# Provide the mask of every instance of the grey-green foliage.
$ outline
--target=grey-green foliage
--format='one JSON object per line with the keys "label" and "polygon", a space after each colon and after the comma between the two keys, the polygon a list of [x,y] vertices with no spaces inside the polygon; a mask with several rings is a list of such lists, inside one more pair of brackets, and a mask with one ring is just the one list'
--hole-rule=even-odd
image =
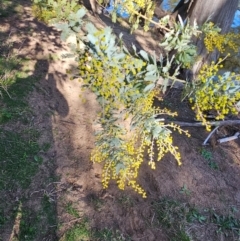
{"label": "grey-green foliage", "polygon": [[[122,43],[122,36],[121,33],[117,42],[116,36],[112,32],[111,28],[107,27],[103,29],[101,35],[95,36],[98,31],[95,26],[91,23],[86,23],[87,36],[88,46],[90,53],[93,53],[95,58],[101,59],[103,56],[107,56],[109,61],[110,66],[116,65],[117,68],[121,68],[120,65],[121,61],[126,55],[131,56],[131,55],[135,57],[134,63],[126,63],[128,68],[132,69],[131,64],[136,68],[142,65],[143,61],[146,63],[146,67],[140,71],[135,74],[129,73],[126,77],[126,81],[130,82],[134,79],[138,79],[138,88],[144,86],[143,92],[148,92],[155,88],[158,84],[162,86],[162,90],[165,91],[170,79],[175,81],[179,73],[180,64],[176,66],[174,72],[170,74],[170,70],[172,67],[174,60],[174,55],[170,59],[168,55],[164,58],[161,54],[158,58],[155,54],[151,55],[143,50],[137,51],[136,47],[132,44],[131,54],[129,51]],[[104,53],[100,50],[102,46],[106,46],[106,50],[104,50]],[[99,41],[99,38],[104,36],[104,41]],[[111,60],[118,60],[117,63]],[[102,56],[98,55],[102,52]],[[161,82],[157,81],[161,78]],[[121,70],[125,72],[125,69]],[[122,88],[120,91],[124,91]]]}
{"label": "grey-green foliage", "polygon": [[[179,17],[179,21],[178,23],[174,23],[174,27],[168,32],[165,35],[162,43],[160,43],[160,46],[164,47],[165,50],[169,52],[174,50],[176,53],[176,62],[185,66],[189,66],[193,61],[196,56],[197,52],[196,50],[197,50],[195,45],[191,44],[191,39],[193,36],[197,36],[199,32],[198,29],[196,22],[192,25],[191,26],[189,22],[183,23],[183,22],[180,16]],[[164,25],[167,25],[170,18],[171,17],[167,16],[162,19],[160,23]]]}
{"label": "grey-green foliage", "polygon": [[[191,37],[198,34],[198,27],[195,23],[192,27],[188,24],[184,24],[180,18],[180,23],[175,23],[173,28],[166,34],[163,41],[160,45],[168,52],[175,51],[175,55],[168,57],[168,54],[164,59],[162,55],[158,57],[149,55],[145,51],[141,50],[136,57],[145,60],[149,62],[148,69],[149,70],[145,77],[146,77],[145,81],[156,82],[161,75],[163,81],[157,83],[164,86],[163,90],[165,90],[169,79],[176,79],[176,77],[179,73],[179,67],[183,65],[190,65],[196,54],[196,48],[191,44]],[[79,38],[77,42],[83,42],[86,40],[85,36],[79,34],[81,29],[85,28],[88,41],[92,44],[91,46],[87,45],[93,49],[99,50],[100,43],[96,41],[96,38],[93,33],[97,31],[93,24],[86,23],[83,19],[86,13],[86,10],[78,5],[76,1],[58,0],[59,1],[47,0],[46,4],[55,11],[57,12],[57,17],[51,20],[52,25],[53,24],[62,31],[61,36],[64,41],[68,36],[73,35]],[[103,30],[109,44],[108,49],[105,53],[110,57],[111,53],[117,52],[115,48],[119,49],[119,45],[115,43],[116,36],[112,35],[110,27],[107,27]],[[166,25],[169,19],[169,15],[161,20],[161,24]],[[169,72],[175,62],[178,65],[174,67],[175,71],[171,76]],[[150,83],[146,90],[150,90],[155,87],[155,84]],[[40,0],[34,0],[34,2],[40,4]],[[120,58],[123,53],[118,53]],[[124,54],[129,54],[127,50]]]}
{"label": "grey-green foliage", "polygon": [[[119,42],[117,42],[117,38],[112,32],[111,28],[107,27],[101,30],[101,34],[91,22],[84,25],[83,17],[85,13],[85,10],[81,8],[74,13],[67,15],[61,13],[62,7],[59,16],[64,16],[57,19],[60,20],[61,18],[65,21],[59,24],[55,24],[55,26],[62,30],[62,36],[65,40],[69,35],[74,34],[79,37],[77,30],[84,26],[87,32],[86,36],[80,36],[79,42],[83,42],[83,47],[88,49],[91,54],[97,59],[102,60],[104,57],[104,61],[111,67],[122,68],[122,72],[124,73],[126,68],[122,67],[126,55],[133,56],[134,60],[131,62],[126,63],[128,69],[138,68],[138,66],[142,66],[143,62],[147,65],[136,73],[130,72],[123,77],[118,76],[118,81],[121,82],[125,81],[128,83],[134,83],[132,91],[134,92],[134,88],[140,91],[141,94],[148,93],[159,84],[163,86],[163,90],[166,90],[169,79],[176,79],[176,77],[179,73],[180,62],[178,66],[175,66],[175,70],[173,74],[169,74],[174,61],[174,56],[164,58],[162,55],[157,58],[155,55],[151,55],[142,50],[137,51],[134,45],[132,48],[131,54],[128,50],[122,43],[120,34],[119,38]],[[166,50],[174,49],[186,52],[187,45],[184,50],[184,46],[190,41],[190,36],[196,31],[197,27],[194,25],[193,29],[188,25],[184,26],[183,24],[176,24],[174,29],[167,35],[164,42]],[[157,126],[147,125],[153,121],[148,120],[146,126],[149,126],[149,129],[159,134],[162,130],[158,130]],[[139,120],[144,118],[139,112],[133,119],[132,125],[139,122]],[[131,99],[128,102],[134,103],[140,96],[140,94],[131,95]],[[119,90],[121,95],[126,95],[126,92],[130,90],[123,86]],[[102,96],[98,95],[96,90],[99,102],[104,104]],[[175,33],[180,39],[180,40],[175,37]],[[102,47],[106,48],[102,52]],[[162,82],[157,81],[161,78]],[[52,4],[50,0],[47,3]],[[154,120],[152,116],[150,120]],[[59,3],[58,2],[53,4],[55,5]]]}
{"label": "grey-green foliage", "polygon": [[[68,18],[73,12],[75,12],[79,5],[78,1],[74,0],[68,1],[70,0],[33,0],[34,3],[39,5],[42,7],[48,8],[57,13],[56,15],[56,19],[57,21],[61,21]],[[64,8],[64,12],[63,10]]]}
{"label": "grey-green foliage", "polygon": [[79,4],[78,1],[74,0],[70,1],[66,0],[48,0],[42,1],[38,0],[34,0],[34,3],[37,4],[42,8],[48,9],[48,11],[51,11],[55,13],[53,18],[49,22],[54,25],[57,29],[61,30],[61,39],[65,41],[70,35],[74,35],[80,32],[83,23],[82,18],[86,15],[86,11],[84,7],[79,8]]}
{"label": "grey-green foliage", "polygon": [[[151,104],[151,98],[152,91],[159,84],[165,91],[170,78],[176,80],[181,62],[175,66],[175,71],[170,74],[174,61],[174,56],[164,58],[162,55],[157,58],[155,55],[151,55],[142,50],[138,51],[134,45],[130,51],[125,47],[121,39],[121,35],[117,38],[109,27],[98,30],[94,25],[83,20],[85,10],[81,8],[73,10],[68,16],[63,13],[59,13],[59,18],[53,20],[55,26],[62,30],[62,37],[65,39],[70,35],[74,34],[77,39],[76,43],[82,42],[81,46],[75,53],[78,61],[80,76],[84,81],[85,86],[96,94],[99,103],[103,110],[100,114],[99,121],[101,128],[100,132],[96,133],[97,137],[96,146],[101,148],[101,153],[107,153],[107,158],[106,162],[111,159],[116,165],[116,172],[117,174],[134,160],[131,154],[127,153],[126,148],[123,144],[123,138],[128,130],[124,127],[120,126],[119,122],[128,118],[127,116],[131,116],[130,130],[136,129],[139,135],[144,137],[144,142],[149,146],[155,140],[169,140],[168,146],[171,153],[179,160],[178,153],[172,146],[171,141],[169,137],[171,132],[168,127],[156,120],[155,116],[163,113],[154,108],[144,108],[140,102],[145,101]],[[173,39],[174,31],[178,31],[178,37],[190,32],[191,26],[177,25],[173,32],[169,37],[168,45],[173,49],[176,43],[182,46],[188,40],[177,42]],[[79,34],[81,28],[84,28],[85,35]],[[153,160],[153,147],[152,149],[150,158]],[[55,22],[57,20],[61,20],[60,24]],[[64,8],[60,8],[59,11],[64,11]],[[50,0],[47,3],[52,4]],[[162,82],[159,82],[160,77]],[[99,81],[102,84],[98,85]]]}
{"label": "grey-green foliage", "polygon": [[[125,63],[128,69],[136,69],[141,68],[136,74],[130,72],[124,75],[124,78],[118,75],[118,81],[121,82],[126,81],[127,83],[131,83],[135,82],[135,85],[132,87],[137,89],[142,88],[144,92],[148,92],[152,90],[156,85],[162,71],[162,67],[157,64],[156,56],[152,56],[147,53],[143,50],[137,51],[134,45],[132,47],[132,55],[128,50],[122,43],[122,35],[119,36],[118,43],[116,36],[112,33],[112,29],[108,27],[101,30],[101,32],[91,23],[86,23],[87,37],[87,42],[85,42],[90,53],[97,59],[104,59],[110,67],[122,68],[121,72],[125,72],[126,67],[122,67]],[[125,58],[127,55],[134,57],[132,62],[126,62]],[[123,94],[127,91],[126,87],[122,86],[119,91]],[[142,68],[143,63],[146,63],[146,67]],[[135,94],[133,102],[137,97]]]}
{"label": "grey-green foliage", "polygon": [[[73,12],[69,15],[68,22],[59,23],[55,23],[54,26],[60,30],[62,31],[61,34],[61,39],[65,41],[70,35],[75,35],[75,34],[80,32],[81,30],[82,21],[81,20],[82,18],[86,13],[85,9],[81,8],[75,13]],[[57,19],[55,19],[54,22],[57,22]]]}

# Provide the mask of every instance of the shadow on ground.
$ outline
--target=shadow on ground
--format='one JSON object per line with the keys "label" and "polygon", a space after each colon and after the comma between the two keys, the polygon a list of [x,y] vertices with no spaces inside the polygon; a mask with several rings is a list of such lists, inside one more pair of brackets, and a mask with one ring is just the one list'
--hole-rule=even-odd
{"label": "shadow on ground", "polygon": [[57,48],[65,49],[57,38],[58,32],[37,21],[31,15],[29,1],[2,1],[0,15],[1,55],[1,77],[10,72],[7,92],[1,89],[3,94],[0,100],[0,168],[1,172],[0,181],[0,240],[42,240],[57,240],[56,232],[57,226],[56,187],[58,180],[55,172],[56,166],[54,142],[52,131],[52,116],[57,115],[63,117],[67,116],[69,109],[67,101],[58,89],[56,84],[65,80],[66,75],[60,71],[51,69],[53,63],[58,57],[54,54]]}

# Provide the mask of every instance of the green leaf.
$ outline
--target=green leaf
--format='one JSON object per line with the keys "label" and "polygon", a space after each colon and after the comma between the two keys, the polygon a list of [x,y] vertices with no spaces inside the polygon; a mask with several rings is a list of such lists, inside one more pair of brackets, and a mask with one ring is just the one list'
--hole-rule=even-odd
{"label": "green leaf", "polygon": [[166,78],[165,78],[163,82],[163,89],[162,90],[164,94],[166,92],[169,80]]}
{"label": "green leaf", "polygon": [[132,48],[133,48],[135,55],[136,53],[136,46],[132,44]]}
{"label": "green leaf", "polygon": [[80,8],[77,12],[76,15],[78,19],[82,19],[85,14],[86,14],[86,10],[84,8]]}
{"label": "green leaf", "polygon": [[152,83],[148,85],[144,88],[144,92],[147,92],[152,90],[153,88],[154,90],[155,85],[156,84]]}
{"label": "green leaf", "polygon": [[125,165],[122,163],[118,163],[116,166],[116,173],[119,174],[120,170],[125,169]]}
{"label": "green leaf", "polygon": [[181,25],[182,29],[184,29],[184,23],[180,15],[178,15],[178,18]]}
{"label": "green leaf", "polygon": [[[115,50],[115,36],[111,35],[111,36],[108,47],[108,52],[111,53],[109,52]],[[113,48],[114,46],[114,50]]]}
{"label": "green leaf", "polygon": [[156,71],[156,66],[152,64],[147,65],[147,68],[146,68],[148,72],[152,71]]}
{"label": "green leaf", "polygon": [[159,78],[155,75],[147,75],[149,76],[145,76],[144,80],[147,81],[153,81],[151,82],[155,81],[154,82]]}
{"label": "green leaf", "polygon": [[37,162],[39,162],[40,158],[38,156],[34,156],[34,160]]}
{"label": "green leaf", "polygon": [[149,62],[149,58],[147,53],[143,50],[140,50],[139,54],[147,61]]}
{"label": "green leaf", "polygon": [[97,32],[97,30],[95,26],[91,23],[87,23],[86,25],[86,29],[89,34],[93,34]]}
{"label": "green leaf", "polygon": [[95,44],[97,42],[97,38],[91,34],[88,34],[87,37],[89,41],[93,44]]}
{"label": "green leaf", "polygon": [[163,128],[161,126],[157,125],[153,130],[152,132],[154,140],[155,139],[157,139],[159,135],[163,130]]}
{"label": "green leaf", "polygon": [[114,54],[114,58],[117,60],[123,59],[125,56],[125,54],[123,53],[119,53],[115,55]]}
{"label": "green leaf", "polygon": [[129,51],[128,50],[125,46],[123,46],[123,50],[126,54],[130,55]]}
{"label": "green leaf", "polygon": [[169,70],[170,69],[166,66],[162,68],[162,72],[165,73],[167,73]]}
{"label": "green leaf", "polygon": [[111,141],[111,145],[116,147],[120,147],[121,143],[121,142],[119,138],[113,138]]}
{"label": "green leaf", "polygon": [[119,35],[119,39],[122,39],[123,35],[123,33],[120,33]]}
{"label": "green leaf", "polygon": [[115,38],[112,34],[112,29],[109,27],[105,27],[104,29],[104,33],[106,41],[107,42],[109,42],[110,39],[114,37],[115,40]]}

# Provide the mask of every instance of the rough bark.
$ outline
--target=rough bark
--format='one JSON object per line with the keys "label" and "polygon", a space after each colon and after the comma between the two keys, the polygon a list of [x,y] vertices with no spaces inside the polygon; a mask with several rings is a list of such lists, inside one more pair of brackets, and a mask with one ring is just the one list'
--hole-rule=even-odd
{"label": "rough bark", "polygon": [[177,19],[177,15],[179,15],[183,18],[181,19],[186,19],[186,18],[188,14],[188,9],[191,1],[185,2],[185,0],[180,0],[176,7],[174,8],[172,16],[176,19]]}
{"label": "rough bark", "polygon": [[192,22],[196,19],[198,24],[201,25],[209,19],[217,25],[222,29],[222,33],[224,33],[228,32],[233,21],[234,15],[237,9],[238,5],[238,0],[210,0],[212,1],[206,0],[192,0],[188,2],[193,2],[189,10],[188,16]]}
{"label": "rough bark", "polygon": [[[88,10],[92,11],[92,12],[95,16],[96,12],[97,14],[101,14],[102,12],[102,10],[100,6],[97,2],[96,0],[82,0],[83,4]],[[105,5],[105,0],[104,3]]]}

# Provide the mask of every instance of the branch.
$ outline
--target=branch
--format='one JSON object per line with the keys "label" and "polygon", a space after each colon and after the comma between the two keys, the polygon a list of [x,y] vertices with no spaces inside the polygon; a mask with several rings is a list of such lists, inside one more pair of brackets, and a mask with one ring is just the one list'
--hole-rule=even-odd
{"label": "branch", "polygon": [[[202,127],[205,126],[201,123],[203,122],[188,122],[174,121],[170,121],[166,120],[165,123],[173,123],[182,127]],[[208,122],[209,125],[214,126],[229,125],[233,125],[240,124],[240,120],[224,120],[222,121],[216,121]],[[162,121],[162,119],[158,119],[156,120]]]}
{"label": "branch", "polygon": [[205,140],[202,145],[207,145],[207,143],[210,138],[214,133],[216,131],[218,131],[216,130],[220,127],[218,126],[216,126],[212,132],[211,130],[211,132]]}
{"label": "branch", "polygon": [[125,6],[128,10],[130,12],[135,14],[148,21],[151,23],[152,23],[157,26],[160,27],[160,28],[165,30],[169,32],[170,31],[172,30],[168,28],[163,25],[159,24],[159,23],[154,21],[138,12],[139,11],[131,10],[126,6]]}

